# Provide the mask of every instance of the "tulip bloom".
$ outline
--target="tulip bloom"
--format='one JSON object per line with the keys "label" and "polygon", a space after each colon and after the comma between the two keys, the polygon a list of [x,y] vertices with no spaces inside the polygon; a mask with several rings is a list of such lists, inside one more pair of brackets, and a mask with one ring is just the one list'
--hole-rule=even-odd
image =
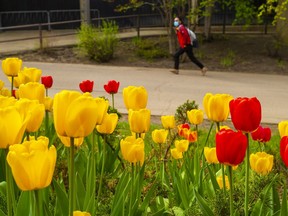
{"label": "tulip bloom", "polygon": [[283,136],[280,141],[280,155],[286,167],[288,167],[288,136]]}
{"label": "tulip bloom", "polygon": [[37,100],[31,100],[23,98],[16,102],[15,106],[16,106],[23,117],[24,118],[26,118],[27,115],[29,118],[29,120],[26,129],[27,132],[36,132],[40,127],[44,118],[45,112],[45,108],[44,104],[40,104]]}
{"label": "tulip bloom", "polygon": [[16,107],[14,106],[9,106],[5,108],[0,108],[0,129],[1,127],[0,136],[0,140],[1,140],[0,144],[0,148],[5,149],[10,145],[21,143],[22,138],[24,134],[29,118],[23,118]]}
{"label": "tulip bloom", "polygon": [[45,97],[44,100],[44,104],[46,112],[47,111],[52,112],[53,108],[53,98],[49,97]]}
{"label": "tulip bloom", "polygon": [[160,144],[164,144],[166,141],[168,135],[168,131],[164,129],[156,129],[152,131],[152,138],[155,143]]}
{"label": "tulip bloom", "polygon": [[241,97],[231,100],[230,105],[231,119],[236,130],[240,130],[244,132],[252,132],[258,128],[260,124],[261,120],[261,105],[259,101],[256,97],[250,98],[245,98],[247,97],[242,98]]}
{"label": "tulip bloom", "polygon": [[257,129],[256,131],[252,132],[251,133],[252,139],[256,141],[265,143],[269,141],[270,141],[271,137],[271,129],[267,127],[265,128],[264,128],[260,125]]}
{"label": "tulip bloom", "polygon": [[186,124],[181,124],[177,126],[178,131],[178,135],[184,137],[184,133],[185,135],[190,128],[189,124],[185,123]]}
{"label": "tulip bloom", "polygon": [[216,152],[216,148],[215,147],[211,148],[207,147],[204,147],[204,155],[206,159],[206,161],[210,164],[217,164],[219,163]]}
{"label": "tulip bloom", "polygon": [[[63,144],[64,146],[69,147],[71,146],[71,141],[70,137],[62,136],[58,135],[58,136],[60,140]],[[84,137],[80,137],[78,138],[74,138],[74,146],[78,147],[82,145],[84,140]]]}
{"label": "tulip bloom", "polygon": [[56,148],[52,145],[49,149],[48,147],[49,141],[47,137],[40,137],[36,140],[26,141],[21,144],[16,144],[9,147],[9,152],[7,156],[7,161],[12,171],[13,176],[18,187],[23,191],[27,191],[41,189],[46,187],[50,185],[53,175],[55,167],[56,159]]}
{"label": "tulip bloom", "polygon": [[280,123],[279,121],[278,128],[281,139],[283,136],[288,136],[288,121],[281,121]]}
{"label": "tulip bloom", "polygon": [[190,142],[193,143],[191,142],[196,142],[197,140],[197,132],[196,131],[186,130],[184,133],[184,138]]}
{"label": "tulip bloom", "polygon": [[177,148],[173,148],[172,150],[171,148],[171,154],[174,159],[182,159],[183,157],[183,152],[180,151],[179,152]]}
{"label": "tulip bloom", "polygon": [[92,215],[88,212],[74,211],[73,212],[73,216],[90,216]]}
{"label": "tulip bloom", "polygon": [[112,80],[108,81],[108,83],[104,85],[104,87],[105,91],[109,94],[114,94],[118,93],[118,89],[119,89],[120,82],[116,82],[115,80]]}
{"label": "tulip bloom", "polygon": [[19,90],[19,98],[26,98],[32,100],[37,100],[41,103],[43,104],[44,103],[45,93],[45,89],[44,85],[37,82],[28,82],[30,83],[20,85]]}
{"label": "tulip bloom", "polygon": [[118,121],[118,115],[116,113],[112,113],[110,114],[106,114],[101,125],[97,125],[96,128],[99,133],[104,134],[112,134],[114,131],[117,125]]}
{"label": "tulip bloom", "polygon": [[84,93],[89,92],[90,94],[93,90],[94,82],[95,81],[86,80],[82,81],[79,85],[80,90]]}
{"label": "tulip bloom", "polygon": [[133,136],[129,136],[124,139],[121,140],[120,143],[121,152],[123,156],[123,158],[129,162],[134,164],[134,165],[138,162],[140,162],[140,165],[143,165],[144,161],[145,154],[144,149],[144,142],[142,138],[137,138],[137,139]]}
{"label": "tulip bloom", "polygon": [[20,72],[22,65],[22,60],[18,58],[6,58],[6,59],[2,61],[2,69],[3,71],[7,76],[14,77],[18,76],[19,71]]}
{"label": "tulip bloom", "polygon": [[[14,86],[18,89],[21,84],[25,84],[29,82],[39,82],[42,72],[40,69],[34,68],[30,68],[24,67],[24,69],[19,72],[17,77],[14,78]],[[8,77],[11,83],[12,79],[11,77],[10,77]]]}
{"label": "tulip bloom", "polygon": [[[223,187],[223,179],[222,175],[218,176],[216,178],[218,184],[221,190]],[[229,191],[230,187],[229,180],[227,175],[225,175],[225,185],[226,189],[228,189]]]}
{"label": "tulip bloom", "polygon": [[148,96],[147,90],[142,86],[136,87],[138,86],[129,86],[123,89],[123,95],[124,103],[127,109],[127,110],[131,109],[133,110],[137,110],[146,108],[147,104]]}
{"label": "tulip bloom", "polygon": [[14,97],[12,97],[0,96],[0,108],[4,108],[10,106],[14,106],[17,101]]}
{"label": "tulip bloom", "polygon": [[191,124],[198,125],[202,123],[204,118],[204,115],[202,110],[195,109],[191,109],[193,110],[187,111],[187,116]]}
{"label": "tulip bloom", "polygon": [[128,115],[128,119],[131,131],[139,134],[148,132],[150,127],[150,118],[151,114],[149,109],[141,109],[136,111],[130,109]]}
{"label": "tulip bloom", "polygon": [[207,93],[204,97],[203,100],[203,104],[205,112],[209,120],[216,122],[222,122],[226,120],[227,120],[229,113],[229,103],[233,98],[231,95],[227,94],[218,94],[212,95],[211,93]]}
{"label": "tulip bloom", "polygon": [[52,87],[53,83],[53,77],[51,76],[42,76],[41,78],[41,82],[45,87],[47,89]]}
{"label": "tulip bloom", "polygon": [[273,159],[274,159],[273,155],[268,154],[265,152],[258,152],[254,154],[251,154],[250,157],[250,163],[251,169],[255,171],[255,172],[259,174],[264,175],[268,174],[272,169],[273,165]]}
{"label": "tulip bloom", "polygon": [[188,140],[184,140],[185,139],[181,140],[177,140],[175,141],[175,145],[176,149],[180,152],[186,152],[188,149],[189,145],[189,141]]}
{"label": "tulip bloom", "polygon": [[162,126],[166,129],[171,129],[175,128],[175,117],[172,115],[167,115],[165,116],[161,116],[161,120]]}
{"label": "tulip bloom", "polygon": [[96,102],[96,107],[94,115],[96,116],[96,125],[101,125],[105,116],[107,113],[108,108],[109,106],[109,102],[103,98],[102,98],[96,97],[98,98],[94,98],[95,104]]}
{"label": "tulip bloom", "polygon": [[216,133],[216,150],[218,161],[223,164],[233,166],[239,165],[244,159],[246,151],[247,145],[247,139],[245,135],[240,131],[236,132],[230,129],[226,130],[227,129],[223,129]]}
{"label": "tulip bloom", "polygon": [[63,90],[55,95],[54,99],[53,108],[54,123],[56,132],[61,136],[65,136],[77,138],[84,137],[88,135],[92,132],[95,127],[97,118],[97,113],[94,112],[97,108],[97,104],[93,98],[93,97],[74,91]]}

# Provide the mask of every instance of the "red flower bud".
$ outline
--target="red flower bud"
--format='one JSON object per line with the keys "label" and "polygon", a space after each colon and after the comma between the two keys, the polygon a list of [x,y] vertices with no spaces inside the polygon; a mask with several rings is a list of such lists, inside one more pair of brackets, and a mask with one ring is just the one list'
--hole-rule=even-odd
{"label": "red flower bud", "polygon": [[245,157],[247,145],[248,145],[247,138],[241,131],[236,132],[230,129],[221,129],[216,135],[216,151],[217,157],[219,162],[223,164],[234,166],[238,165],[243,162],[243,161]]}
{"label": "red flower bud", "polygon": [[288,136],[283,136],[280,141],[280,155],[286,167],[288,167]]}
{"label": "red flower bud", "polygon": [[258,128],[260,124],[261,120],[261,105],[259,101],[256,97],[250,98],[240,98],[242,97],[231,100],[229,104],[231,116],[231,119],[235,128],[235,129],[240,130],[244,132],[252,132]]}
{"label": "red flower bud", "polygon": [[115,94],[117,93],[119,88],[120,82],[116,82],[115,80],[111,80],[109,81],[108,82],[108,83],[104,85],[104,88],[107,93],[111,94]]}
{"label": "red flower bud", "polygon": [[270,141],[271,137],[271,129],[267,127],[268,128],[264,128],[260,125],[257,130],[251,133],[252,139],[256,141],[262,142],[266,142]]}
{"label": "red flower bud", "polygon": [[89,92],[90,94],[93,90],[94,82],[95,81],[86,80],[82,81],[79,85],[80,89],[83,93]]}
{"label": "red flower bud", "polygon": [[41,82],[45,87],[46,89],[51,88],[53,84],[53,80],[52,76],[42,76],[41,78]]}

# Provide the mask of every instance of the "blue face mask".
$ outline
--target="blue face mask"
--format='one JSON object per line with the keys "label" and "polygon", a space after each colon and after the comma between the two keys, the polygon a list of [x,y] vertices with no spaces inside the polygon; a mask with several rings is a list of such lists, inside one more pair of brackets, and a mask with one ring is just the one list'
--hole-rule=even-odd
{"label": "blue face mask", "polygon": [[174,21],[174,26],[177,27],[179,26],[179,22],[178,21]]}

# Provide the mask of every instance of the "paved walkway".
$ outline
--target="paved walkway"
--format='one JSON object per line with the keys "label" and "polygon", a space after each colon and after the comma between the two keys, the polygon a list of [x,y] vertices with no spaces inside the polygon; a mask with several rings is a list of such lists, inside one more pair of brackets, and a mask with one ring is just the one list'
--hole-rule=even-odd
{"label": "paved walkway", "polygon": [[[94,90],[93,94],[96,96],[105,96],[109,98],[109,95],[104,91],[103,86],[109,80],[114,79],[120,82],[119,94],[115,95],[115,107],[122,113],[127,113],[123,103],[122,94],[123,88],[132,85],[138,86],[141,85],[147,89],[149,95],[148,102],[148,107],[151,111],[151,115],[173,115],[178,107],[188,100],[195,100],[201,110],[203,107],[202,102],[204,95],[208,92],[215,93],[226,93],[230,94],[234,97],[251,97],[256,96],[260,101],[262,105],[262,123],[278,123],[283,120],[288,120],[288,89],[287,85],[288,81],[288,76],[276,75],[253,74],[213,71],[209,71],[205,77],[201,76],[200,71],[190,70],[181,70],[179,75],[175,75],[171,73],[167,69],[130,67],[100,66],[94,65],[46,63],[24,62],[22,66],[41,68],[43,75],[52,75],[54,79],[54,83],[53,87],[49,92],[51,96],[64,89],[75,90],[79,90],[79,83],[84,80],[88,79],[94,81]],[[0,68],[0,79],[4,81],[6,86],[11,86]],[[15,42],[12,46],[10,42],[10,50],[21,49]],[[1,50],[9,48],[0,44]],[[24,45],[32,47],[33,43],[27,43]],[[1,38],[4,33],[0,33]]]}

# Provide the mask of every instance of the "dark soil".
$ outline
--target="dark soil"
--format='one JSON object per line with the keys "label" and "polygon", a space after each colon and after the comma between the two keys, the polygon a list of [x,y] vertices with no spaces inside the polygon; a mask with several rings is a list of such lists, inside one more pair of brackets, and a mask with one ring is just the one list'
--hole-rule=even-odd
{"label": "dark soil", "polygon": [[[208,67],[209,72],[218,71],[245,72],[250,73],[263,73],[288,75],[288,47],[280,44],[276,44],[274,37],[271,35],[215,35],[211,42],[203,41],[199,36],[200,47],[194,50],[195,55],[204,65]],[[16,55],[24,61],[35,61],[48,62],[69,63],[96,64],[120,66],[126,66],[172,68],[173,66],[173,58],[168,52],[168,42],[159,37],[149,38],[154,41],[155,45],[163,48],[163,52],[167,53],[167,57],[163,57],[151,60],[147,60],[136,55],[136,48],[130,40],[120,41],[115,50],[114,57],[109,63],[98,63],[80,54],[76,46],[56,47],[50,47],[46,48],[42,51],[30,51],[18,53]],[[184,58],[184,62],[180,63],[180,69],[198,69],[195,65],[188,60],[188,58]],[[1,54],[0,58],[4,58],[10,56]]]}

